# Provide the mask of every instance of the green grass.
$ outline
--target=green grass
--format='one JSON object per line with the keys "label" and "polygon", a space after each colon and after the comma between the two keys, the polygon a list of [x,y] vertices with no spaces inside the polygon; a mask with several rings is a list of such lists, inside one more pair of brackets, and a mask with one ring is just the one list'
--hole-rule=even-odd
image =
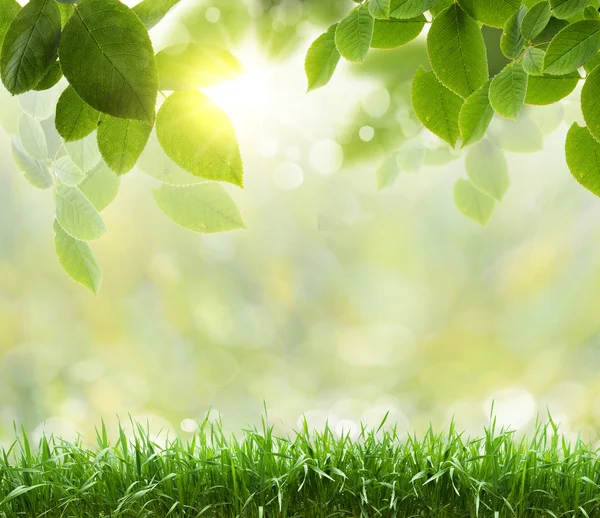
{"label": "green grass", "polygon": [[467,438],[452,426],[446,433],[436,434],[431,429],[423,436],[400,440],[396,430],[363,430],[358,440],[337,437],[330,429],[312,433],[306,425],[290,437],[277,437],[264,420],[262,430],[246,429],[237,437],[226,437],[219,422],[202,422],[200,432],[188,441],[175,438],[162,447],[151,440],[143,425],[135,425],[133,435],[127,438],[121,428],[116,444],[110,444],[104,425],[97,431],[97,446],[88,449],[79,441],[73,444],[56,437],[42,437],[34,449],[22,431],[11,448],[0,453],[0,517],[196,517],[412,517],[588,517],[600,517],[600,467],[597,449],[582,441],[567,442],[550,418],[546,424],[539,423],[533,433],[517,441],[511,431],[497,430],[493,424],[481,437]]}

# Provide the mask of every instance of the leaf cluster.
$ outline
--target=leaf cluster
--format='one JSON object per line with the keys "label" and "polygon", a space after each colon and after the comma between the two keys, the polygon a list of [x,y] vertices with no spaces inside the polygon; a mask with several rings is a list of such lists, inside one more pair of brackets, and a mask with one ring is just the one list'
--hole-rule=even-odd
{"label": "leaf cluster", "polygon": [[[429,24],[426,39],[429,67],[417,70],[412,85],[412,103],[414,111],[422,125],[453,148],[471,147],[466,159],[467,179],[459,179],[455,186],[454,198],[459,209],[469,217],[482,224],[486,223],[509,184],[502,149],[492,147],[486,136],[494,117],[512,121],[520,117],[526,105],[547,106],[564,99],[582,82],[581,107],[586,127],[574,124],[568,134],[566,144],[567,163],[574,177],[585,187],[594,193],[600,195],[600,96],[600,17],[598,0],[363,0],[343,19],[314,41],[307,53],[305,65],[309,91],[329,83],[341,57],[352,62],[363,63],[371,49],[390,49],[405,45],[419,36]],[[487,57],[497,50],[507,59],[502,69],[491,75]],[[491,49],[484,36],[483,26],[502,29],[497,49]]]}
{"label": "leaf cluster", "polygon": [[[170,46],[155,54],[148,31],[158,23],[179,0],[144,0],[131,9],[118,0],[30,0],[23,8],[14,0],[0,0],[0,74],[4,87],[13,95],[34,100],[32,109],[26,109],[18,122],[18,134],[12,137],[13,157],[24,176],[34,187],[53,190],[56,208],[54,225],[56,249],[59,262],[68,275],[97,293],[101,283],[101,271],[88,243],[101,237],[107,231],[100,213],[117,195],[121,177],[137,165],[164,184],[153,193],[157,204],[175,222],[196,232],[217,232],[245,227],[234,201],[218,182],[226,182],[243,187],[243,169],[235,132],[227,115],[205,95],[198,90],[238,76],[242,71],[241,63],[225,49],[196,43]],[[51,98],[56,91],[55,108],[37,102]]]}

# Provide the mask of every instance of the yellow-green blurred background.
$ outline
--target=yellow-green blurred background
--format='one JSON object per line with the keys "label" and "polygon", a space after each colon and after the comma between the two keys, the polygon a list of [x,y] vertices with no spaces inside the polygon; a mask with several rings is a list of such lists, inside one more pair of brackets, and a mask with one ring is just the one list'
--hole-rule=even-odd
{"label": "yellow-green blurred background", "polygon": [[[523,428],[548,407],[565,431],[593,432],[600,424],[600,201],[575,183],[565,166],[563,145],[568,122],[578,119],[577,93],[557,107],[528,109],[519,124],[496,123],[492,131],[508,151],[536,151],[529,154],[509,152],[511,188],[485,229],[462,216],[453,204],[452,185],[464,172],[462,156],[436,168],[427,164],[449,160],[453,155],[419,127],[410,107],[410,78],[427,57],[422,38],[397,51],[376,51],[363,66],[342,63],[329,86],[307,95],[302,59],[311,41],[352,7],[352,2],[313,0],[184,0],[152,34],[156,48],[190,39],[226,46],[244,62],[246,76],[208,92],[230,115],[238,134],[245,167],[245,190],[229,189],[240,206],[249,230],[203,237],[176,227],[154,204],[151,193],[157,183],[137,170],[125,176],[118,199],[103,213],[109,232],[92,246],[104,271],[103,287],[97,299],[61,271],[53,251],[53,202],[51,193],[30,187],[12,163],[9,134],[20,102],[0,92],[3,131],[0,142],[0,437],[12,437],[13,422],[23,423],[26,429],[90,437],[101,416],[112,426],[118,416],[147,420],[152,428],[188,434],[209,409],[222,416],[228,431],[259,422],[265,406],[278,431],[291,431],[304,413],[315,428],[327,420],[338,430],[356,430],[359,422],[376,425],[387,410],[403,431],[445,425],[455,414],[459,428],[477,431],[487,420],[492,398],[501,423]],[[378,190],[376,171],[382,160],[403,146],[415,155],[390,186]]]}

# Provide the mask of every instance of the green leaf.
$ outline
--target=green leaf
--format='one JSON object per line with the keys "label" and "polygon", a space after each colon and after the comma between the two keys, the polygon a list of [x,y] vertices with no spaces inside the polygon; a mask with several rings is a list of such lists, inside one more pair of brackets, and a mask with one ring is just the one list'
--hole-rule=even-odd
{"label": "green leaf", "polygon": [[429,10],[429,11],[434,18],[447,8],[453,3],[454,3],[454,0],[438,0]]}
{"label": "green leaf", "polygon": [[590,0],[550,0],[550,5],[552,9],[552,14],[556,17],[562,19],[569,18],[582,11],[588,4]]}
{"label": "green leaf", "polygon": [[563,29],[570,24],[566,20],[562,20],[555,17],[551,17],[547,25],[544,29],[532,42],[535,45],[543,45],[547,47],[549,41],[550,41]]}
{"label": "green leaf", "polygon": [[356,8],[338,24],[335,34],[335,42],[339,52],[346,60],[353,62],[363,62],[367,55],[370,48],[374,25],[374,21],[366,6],[361,6]]}
{"label": "green leaf", "polygon": [[21,8],[20,4],[15,0],[0,0],[0,48],[1,48],[5,35],[11,23]]}
{"label": "green leaf", "polygon": [[408,19],[416,17],[424,13],[436,4],[438,0],[391,0],[390,13],[390,18]]}
{"label": "green leaf", "polygon": [[600,20],[600,13],[596,7],[589,6],[584,9],[584,13],[583,14],[585,19],[596,20]]}
{"label": "green leaf", "polygon": [[599,52],[584,65],[584,69],[588,74],[592,72],[599,64],[600,66],[600,52]]}
{"label": "green leaf", "polygon": [[532,105],[546,105],[553,104],[566,97],[577,87],[580,77],[577,71],[566,75],[560,76],[543,75],[538,77],[534,76],[530,76],[528,80],[525,103]]}
{"label": "green leaf", "polygon": [[81,99],[72,86],[68,86],[61,95],[56,106],[55,125],[58,132],[66,142],[72,142],[83,138],[91,133],[97,128],[100,115],[100,113]]}
{"label": "green leaf", "polygon": [[377,19],[378,18],[387,19],[390,15],[390,10],[391,0],[369,0],[369,11],[372,17]]}
{"label": "green leaf", "polygon": [[85,173],[89,172],[97,166],[102,159],[97,143],[96,136],[95,134],[91,134],[75,142],[68,142],[64,144],[65,149],[67,153],[78,167]]}
{"label": "green leaf", "polygon": [[61,182],[69,186],[78,186],[86,177],[82,170],[75,164],[69,156],[63,156],[55,161],[53,164],[54,171]]}
{"label": "green leaf", "polygon": [[340,58],[340,55],[335,43],[335,36],[337,24],[330,26],[327,32],[319,36],[311,45],[307,53],[305,61],[305,70],[308,81],[308,91],[324,86],[329,82],[334,73]]}
{"label": "green leaf", "polygon": [[534,47],[530,47],[525,50],[522,63],[523,68],[528,75],[533,76],[540,76],[542,75],[545,52],[542,50]]}
{"label": "green leaf", "polygon": [[460,212],[472,220],[484,226],[487,224],[495,208],[495,203],[494,199],[476,188],[469,180],[459,178],[456,183],[454,189],[454,202]]}
{"label": "green leaf", "polygon": [[118,118],[107,115],[102,115],[97,133],[97,139],[98,147],[103,158],[109,167],[118,175],[123,175],[132,169],[135,165],[145,146],[153,126],[145,121]]}
{"label": "green leaf", "polygon": [[140,19],[148,31],[162,20],[162,19],[180,0],[143,0],[132,8],[134,12]]}
{"label": "green leaf", "polygon": [[59,50],[60,60],[64,75],[80,97],[91,106],[99,111],[118,117],[153,121],[158,87],[158,74],[151,42],[144,25],[128,7],[116,0],[83,0],[75,7],[75,12],[64,27]]}
{"label": "green leaf", "polygon": [[586,127],[580,127],[577,123],[573,123],[567,135],[565,148],[566,152],[566,161],[572,175],[580,184],[597,196],[600,196],[600,144],[592,135]]}
{"label": "green leaf", "polygon": [[61,26],[64,27],[67,22],[73,14],[74,12],[74,5],[72,4],[58,4],[59,12],[60,10],[61,20]]}
{"label": "green leaf", "polygon": [[508,20],[521,6],[521,0],[457,0],[460,5],[469,15],[483,24],[499,28],[503,28]]}
{"label": "green leaf", "polygon": [[138,161],[137,165],[143,172],[156,179],[164,183],[172,185],[190,185],[200,183],[204,181],[200,178],[189,173],[175,163],[164,151],[160,145],[155,131],[152,131],[147,144],[143,152]]}
{"label": "green leaf", "polygon": [[105,233],[106,228],[102,219],[98,211],[78,188],[65,185],[60,183],[56,188],[55,200],[56,206],[56,216],[62,228],[71,236],[76,239],[84,241],[97,239]]}
{"label": "green leaf", "polygon": [[79,186],[80,190],[89,200],[99,212],[103,211],[116,197],[118,193],[120,185],[120,178],[110,169],[106,163],[100,162],[97,166],[88,173],[83,181]]}
{"label": "green leaf", "polygon": [[40,122],[27,114],[23,114],[19,121],[19,135],[24,149],[32,158],[39,160],[45,160],[47,157],[47,144],[46,137]]}
{"label": "green leaf", "polygon": [[523,69],[522,65],[516,62],[512,62],[505,67],[492,81],[490,87],[490,102],[495,112],[504,117],[510,119],[516,119],[523,108],[527,90],[528,77]]}
{"label": "green leaf", "polygon": [[432,71],[427,72],[421,67],[415,75],[412,86],[412,99],[413,107],[418,118],[425,127],[442,139],[454,147],[460,135],[459,124],[459,115],[463,102],[462,98],[443,86]]}
{"label": "green leaf", "polygon": [[459,118],[459,124],[463,147],[470,145],[482,139],[485,134],[494,115],[494,111],[489,100],[489,94],[490,82],[488,81],[471,95],[465,101],[460,111]]}
{"label": "green leaf", "polygon": [[180,226],[193,231],[203,233],[213,233],[246,228],[245,224],[235,203],[222,187],[215,183],[205,183],[191,186],[180,187],[164,185],[154,191],[154,198],[161,210],[171,219]]}
{"label": "green leaf", "polygon": [[508,165],[503,151],[487,140],[484,140],[469,148],[465,158],[465,170],[470,180],[475,187],[484,193],[498,201],[502,200],[509,186]]}
{"label": "green leaf", "polygon": [[168,156],[177,164],[187,171],[197,176],[213,180],[226,181],[242,187],[242,162],[234,130],[226,114],[206,96],[197,91],[182,91],[171,94],[163,104],[158,112],[156,124],[156,131],[160,144]]}
{"label": "green leaf", "polygon": [[548,47],[544,63],[544,73],[554,75],[562,75],[567,74],[576,70],[583,65],[599,51],[600,47],[600,21],[594,20],[585,20],[570,24],[559,32],[552,40]]}
{"label": "green leaf", "polygon": [[88,288],[97,296],[101,284],[102,274],[99,266],[87,242],[76,240],[65,232],[56,219],[54,225],[56,254],[60,265],[69,277]]}
{"label": "green leaf", "polygon": [[415,39],[421,32],[426,22],[426,18],[422,15],[418,17],[410,19],[375,20],[374,29],[371,45],[372,48],[385,49],[392,49],[403,45]]}
{"label": "green leaf", "polygon": [[503,53],[506,57],[514,59],[518,58],[520,55],[524,45],[524,40],[521,34],[521,23],[526,13],[526,8],[522,7],[510,17],[505,26],[500,42],[500,46]]}
{"label": "green leaf", "polygon": [[243,73],[243,67],[240,61],[229,52],[224,49],[210,45],[205,45],[194,43],[179,45],[174,45],[161,50],[156,56],[159,78],[159,89],[164,90],[193,90],[212,86],[221,82],[234,79]]}
{"label": "green leaf", "polygon": [[437,77],[446,87],[465,99],[488,80],[488,69],[485,44],[478,23],[467,15],[457,4],[453,4],[437,16],[432,23],[427,37],[428,51],[430,62]]}
{"label": "green leaf", "polygon": [[525,15],[521,23],[521,33],[524,39],[529,42],[535,38],[545,29],[549,22],[551,17],[550,7],[547,0],[544,0],[534,5]]}
{"label": "green leaf", "polygon": [[596,140],[600,140],[600,68],[596,68],[588,75],[581,92],[581,108],[584,119],[589,131]]}
{"label": "green leaf", "polygon": [[12,136],[12,153],[14,161],[17,166],[24,174],[25,179],[32,185],[40,189],[45,189],[50,188],[53,184],[53,180],[52,176],[44,162],[36,160],[27,154],[23,148],[21,143],[17,136]]}
{"label": "green leaf", "polygon": [[13,95],[25,92],[34,88],[42,79],[56,60],[58,47],[61,35],[60,13],[56,4],[53,0],[32,0],[19,11],[11,23],[5,35],[0,56],[0,69],[2,81],[6,87]]}
{"label": "green leaf", "polygon": [[57,84],[63,76],[59,61],[55,61],[48,70],[46,74],[42,78],[32,90],[41,91],[48,90]]}

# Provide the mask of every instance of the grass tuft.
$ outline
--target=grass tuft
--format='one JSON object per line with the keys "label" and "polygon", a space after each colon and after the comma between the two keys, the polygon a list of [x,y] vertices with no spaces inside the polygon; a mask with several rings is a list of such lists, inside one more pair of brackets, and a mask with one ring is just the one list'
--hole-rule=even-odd
{"label": "grass tuft", "polygon": [[431,428],[421,437],[412,436],[400,441],[398,430],[363,430],[357,440],[337,436],[328,428],[321,432],[310,431],[306,423],[290,437],[277,437],[264,419],[262,429],[245,429],[239,437],[226,437],[220,421],[201,423],[200,431],[187,442],[175,437],[162,446],[153,441],[147,429],[134,423],[134,433],[128,438],[120,427],[118,440],[111,445],[104,423],[96,432],[97,447],[85,447],[80,440],[72,443],[53,436],[43,437],[33,449],[23,429],[9,449],[0,451],[0,517],[271,517],[400,517],[455,518],[600,517],[600,469],[598,449],[579,439],[570,444],[559,432],[552,419],[545,423],[538,422],[533,433],[517,441],[513,432],[491,425],[481,437],[467,438],[451,425],[447,433],[435,433]]}

